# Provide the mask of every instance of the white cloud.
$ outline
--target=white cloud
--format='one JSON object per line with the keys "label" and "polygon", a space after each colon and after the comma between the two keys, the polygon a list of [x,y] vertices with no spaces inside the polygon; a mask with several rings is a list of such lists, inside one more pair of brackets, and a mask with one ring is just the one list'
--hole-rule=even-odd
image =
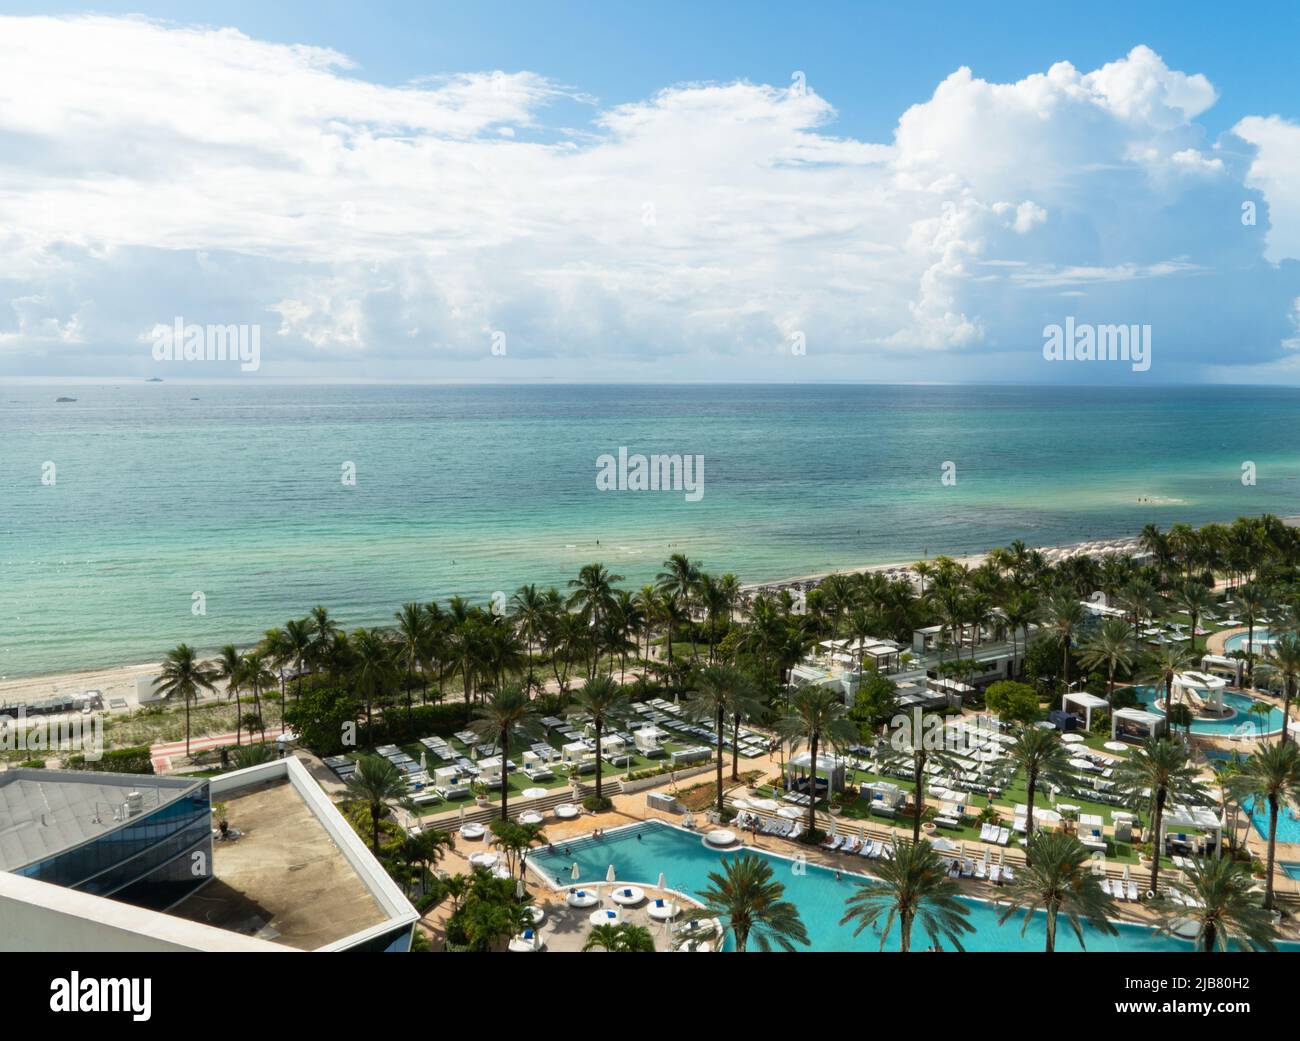
{"label": "white cloud", "polygon": [[[1280,352],[1297,286],[1263,259],[1261,238],[1232,240],[1233,276],[1220,274],[1225,232],[1247,189],[1242,161],[1215,153],[1195,120],[1216,98],[1206,78],[1171,70],[1146,46],[1086,74],[1064,61],[1014,84],[989,83],[960,68],[938,85],[932,98],[903,112],[892,143],[837,136],[833,103],[815,92],[739,82],[674,85],[645,100],[606,108],[530,72],[466,72],[395,86],[375,85],[338,52],[257,41],[233,30],[179,27],[133,18],[0,18],[0,229],[0,293],[12,300],[41,300],[42,320],[0,314],[0,366],[42,337],[64,335],[59,370],[145,371],[138,337],[160,320],[264,322],[264,374],[314,376],[317,371],[419,378],[504,372],[488,352],[492,330],[508,332],[511,375],[727,376],[740,363],[748,375],[927,375],[914,353],[954,355],[949,374],[985,375],[994,352],[1002,375],[1037,377],[1038,332],[1069,291],[1103,320],[1163,322],[1170,357],[1198,364],[1222,346],[1206,341],[1204,311],[1230,296],[1243,322],[1242,362]],[[1245,120],[1236,133],[1258,147],[1247,185],[1269,196],[1271,256],[1298,256],[1300,212],[1280,203],[1292,125]],[[589,127],[548,126],[547,105],[562,94],[593,105]],[[792,371],[777,352],[795,330],[808,336],[807,367]]]}

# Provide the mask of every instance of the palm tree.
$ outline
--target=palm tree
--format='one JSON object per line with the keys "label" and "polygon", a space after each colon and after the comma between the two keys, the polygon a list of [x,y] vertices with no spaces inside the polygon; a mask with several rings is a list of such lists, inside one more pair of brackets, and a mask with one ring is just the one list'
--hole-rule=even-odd
{"label": "palm tree", "polygon": [[528,662],[527,669],[527,686],[530,691],[536,686],[534,679],[533,660],[534,647],[540,641],[546,625],[548,609],[546,599],[535,584],[526,584],[517,590],[510,601],[514,621],[525,641]]}
{"label": "palm tree", "polygon": [[492,738],[497,745],[502,762],[501,781],[501,820],[508,820],[508,803],[509,781],[505,764],[509,756],[512,737],[532,738],[538,735],[541,729],[538,715],[533,709],[528,693],[521,688],[513,685],[493,692],[491,696],[476,712],[477,717],[471,728],[484,739]]}
{"label": "palm tree", "polygon": [[839,924],[855,923],[854,936],[860,935],[867,926],[875,927],[881,938],[881,950],[896,921],[900,925],[900,952],[910,952],[913,927],[918,924],[936,947],[943,938],[960,951],[964,949],[960,941],[961,934],[975,931],[968,919],[968,907],[958,898],[959,888],[947,875],[947,866],[928,843],[897,839],[894,844],[894,857],[879,861],[876,870],[883,884],[869,883],[862,885],[846,902],[846,910]]}
{"label": "palm tree", "polygon": [[1147,662],[1148,677],[1161,681],[1165,691],[1165,702],[1167,709],[1172,707],[1172,687],[1175,676],[1193,664],[1195,660],[1194,654],[1185,646],[1177,644],[1162,644],[1153,652]]}
{"label": "palm tree", "polygon": [[784,885],[776,880],[770,864],[762,858],[747,853],[723,861],[723,871],[709,873],[709,885],[699,896],[705,906],[704,915],[718,918],[733,932],[737,953],[745,953],[751,938],[760,951],[769,952],[774,945],[785,951],[793,951],[796,944],[808,945],[806,929],[795,904],[784,899]]}
{"label": "palm tree", "polygon": [[378,629],[359,629],[352,634],[352,647],[355,653],[355,661],[352,672],[352,681],[365,706],[368,741],[373,739],[371,724],[373,703],[382,700],[384,694],[396,676],[396,664],[391,643],[386,633]]}
{"label": "palm tree", "polygon": [[349,793],[357,800],[365,803],[369,809],[372,832],[372,850],[376,857],[380,857],[380,824],[385,811],[385,803],[390,800],[401,801],[406,800],[407,786],[406,777],[394,764],[381,756],[369,755],[359,758],[354,772],[346,782]]}
{"label": "palm tree", "polygon": [[1196,772],[1190,764],[1186,750],[1179,742],[1169,738],[1161,737],[1151,739],[1137,749],[1116,769],[1115,778],[1116,791],[1122,799],[1139,812],[1145,807],[1150,809],[1151,825],[1152,866],[1149,889],[1157,893],[1161,853],[1161,832],[1164,809],[1170,800],[1206,803],[1208,799],[1204,788],[1195,779]]}
{"label": "palm tree", "polygon": [[924,804],[927,768],[932,763],[940,767],[942,772],[949,773],[963,769],[957,761],[944,747],[928,748],[923,724],[921,728],[913,727],[910,718],[902,729],[895,730],[888,742],[879,753],[879,759],[885,769],[893,772],[906,770],[911,772],[913,780],[913,843],[919,842]]}
{"label": "palm tree", "polygon": [[[266,688],[277,683],[277,676],[270,670],[265,654],[260,651],[256,651],[244,656],[243,683],[248,686],[254,698],[254,704],[258,729],[264,741],[265,737],[265,728],[261,705],[261,695]],[[282,725],[283,723],[283,701],[282,703]]]}
{"label": "palm tree", "polygon": [[290,619],[285,624],[283,631],[283,643],[284,649],[294,663],[295,669],[295,699],[300,701],[301,696],[302,676],[313,650],[313,631],[308,619]]}
{"label": "palm tree", "polygon": [[214,664],[214,679],[223,680],[227,683],[227,694],[234,697],[236,701],[237,723],[236,746],[240,747],[242,734],[242,711],[239,693],[243,681],[244,657],[232,643],[222,648]]}
{"label": "palm tree", "polygon": [[1196,643],[1196,629],[1199,621],[1212,613],[1216,603],[1213,593],[1203,583],[1196,581],[1185,581],[1174,596],[1175,606],[1188,615],[1190,620],[1188,649],[1195,651]]}
{"label": "palm tree", "polygon": [[1068,592],[1061,592],[1053,595],[1047,600],[1043,607],[1042,619],[1044,626],[1056,636],[1060,644],[1062,653],[1062,690],[1069,690],[1069,654],[1074,634],[1083,623],[1085,614],[1083,607],[1076,596]]}
{"label": "palm tree", "polygon": [[335,636],[341,632],[339,625],[330,617],[328,609],[321,605],[317,605],[311,611],[309,617],[306,621],[311,634],[310,656],[317,667],[324,666],[330,674],[331,683],[335,679],[331,653],[334,643]]}
{"label": "palm tree", "polygon": [[1273,925],[1271,912],[1258,903],[1252,891],[1253,879],[1247,866],[1226,856],[1194,860],[1182,870],[1184,880],[1174,880],[1170,886],[1172,893],[1183,899],[1162,898],[1151,905],[1161,914],[1162,931],[1182,935],[1186,923],[1191,922],[1198,927],[1196,942],[1199,949],[1205,953],[1249,945],[1256,950],[1275,951],[1276,930]]}
{"label": "palm tree", "polygon": [[186,745],[186,756],[190,755],[191,723],[190,710],[192,701],[197,697],[200,689],[212,691],[218,674],[205,663],[198,660],[194,651],[188,644],[182,643],[168,654],[162,665],[161,672],[156,684],[157,691],[163,696],[180,695],[183,700],[185,711]]}
{"label": "palm tree", "polygon": [[1253,675],[1255,658],[1254,635],[1257,619],[1276,605],[1271,589],[1260,583],[1249,583],[1240,587],[1233,595],[1238,614],[1246,620],[1248,629],[1246,649],[1247,653],[1247,686],[1254,688]]}
{"label": "palm tree", "polygon": [[595,798],[598,805],[605,805],[602,787],[603,735],[606,726],[624,719],[630,711],[630,698],[626,690],[607,675],[600,675],[590,680],[575,693],[569,713],[588,716],[595,732],[596,748],[595,777]]}
{"label": "palm tree", "polygon": [[1107,699],[1109,708],[1113,712],[1113,700],[1115,675],[1118,670],[1131,668],[1137,649],[1128,622],[1119,618],[1106,618],[1094,633],[1082,642],[1079,655],[1081,663],[1087,668],[1105,667],[1107,676]]}
{"label": "palm tree", "polygon": [[[1069,763],[1070,755],[1057,730],[1031,726],[1020,729],[1004,760],[1008,774],[1023,772],[1027,788],[1026,839],[1034,836],[1034,806],[1036,793],[1040,784],[1064,788],[1073,782],[1073,772]],[[1032,848],[1027,853],[1027,864],[1032,857]]]}
{"label": "palm tree", "polygon": [[694,690],[686,706],[688,717],[694,720],[712,723],[716,738],[716,804],[719,815],[724,813],[723,767],[724,759],[724,745],[727,717],[735,713],[746,714],[757,711],[753,686],[747,675],[735,667],[723,665],[713,665],[700,670],[694,682]]}
{"label": "palm tree", "polygon": [[[577,578],[569,581],[568,585],[573,590],[568,601],[569,609],[577,608],[593,632],[599,632],[603,619],[616,606],[616,598],[613,589],[613,584],[623,580],[623,576],[611,574],[601,563],[592,563],[582,567]],[[594,676],[598,646],[593,642],[588,677]]]}
{"label": "palm tree", "polygon": [[1027,862],[1006,889],[1009,903],[999,917],[999,924],[1005,923],[1018,909],[1025,912],[1021,933],[1023,937],[1036,912],[1044,911],[1046,919],[1046,954],[1055,951],[1058,917],[1064,915],[1081,946],[1085,946],[1082,922],[1086,922],[1099,932],[1112,935],[1118,932],[1108,919],[1115,911],[1114,900],[1101,889],[1100,879],[1092,874],[1088,864],[1091,853],[1074,836],[1061,832],[1053,833],[1039,832],[1030,836],[1027,846]]}
{"label": "palm tree", "polygon": [[394,615],[397,622],[395,654],[396,663],[406,668],[406,714],[409,722],[412,711],[411,687],[416,669],[422,667],[427,655],[427,646],[430,632],[429,617],[421,603],[408,602]]}
{"label": "palm tree", "polygon": [[1280,742],[1287,743],[1290,739],[1290,706],[1300,680],[1300,634],[1289,632],[1278,637],[1269,648],[1270,665],[1283,678],[1283,718]]}
{"label": "palm tree", "polygon": [[614,925],[598,925],[592,928],[581,950],[585,952],[600,950],[608,952],[654,953],[655,946],[652,934],[646,927],[628,923],[622,923]]}
{"label": "palm tree", "polygon": [[1240,765],[1236,773],[1227,780],[1227,787],[1236,801],[1243,803],[1249,800],[1254,807],[1267,802],[1269,813],[1269,819],[1264,908],[1272,911],[1274,900],[1274,875],[1277,823],[1281,807],[1300,805],[1300,751],[1294,743],[1285,742],[1262,746]]}
{"label": "palm tree", "polygon": [[[824,745],[834,750],[852,744],[860,738],[858,728],[847,716],[846,710],[834,691],[825,687],[806,687],[796,691],[789,701],[788,714],[776,725],[779,735],[789,741],[792,756],[805,741],[809,746],[811,770],[811,784],[807,833],[810,838],[816,833],[816,780],[820,747]],[[827,777],[829,798],[832,777]]]}
{"label": "palm tree", "polygon": [[[673,554],[664,564],[665,569],[656,576],[657,588],[662,595],[666,595],[673,605],[684,612],[688,609],[699,579],[700,569],[683,554]],[[670,621],[667,631],[667,658],[672,660],[672,625]]]}

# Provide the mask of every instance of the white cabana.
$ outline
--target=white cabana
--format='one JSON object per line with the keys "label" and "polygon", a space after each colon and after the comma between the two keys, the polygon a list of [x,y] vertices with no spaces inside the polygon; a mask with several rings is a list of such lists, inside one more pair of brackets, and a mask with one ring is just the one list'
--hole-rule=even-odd
{"label": "white cabana", "polygon": [[1158,736],[1165,732],[1167,725],[1166,717],[1160,714],[1135,708],[1123,708],[1115,711],[1112,716],[1112,739],[1139,742]]}
{"label": "white cabana", "polygon": [[1243,685],[1245,662],[1241,660],[1219,655],[1206,654],[1201,658],[1201,668],[1206,673],[1227,673],[1231,678],[1233,686],[1239,687]]}
{"label": "white cabana", "polygon": [[817,776],[826,778],[832,790],[839,791],[845,787],[845,767],[843,762],[833,756],[819,754],[814,772],[810,753],[805,750],[790,758],[785,764],[784,771],[787,783],[787,787],[791,787],[791,778],[805,777],[815,772]]}
{"label": "white cabana", "polygon": [[664,754],[662,743],[667,736],[665,732],[654,726],[648,726],[633,732],[633,737],[636,750],[643,756],[651,757]]}
{"label": "white cabana", "polygon": [[1222,847],[1222,834],[1225,824],[1217,809],[1206,806],[1193,806],[1178,804],[1172,804],[1165,809],[1161,823],[1162,834],[1161,839],[1162,844],[1171,839],[1191,845],[1195,844],[1192,837],[1185,835],[1186,830],[1193,830],[1213,834],[1214,850],[1221,855]]}
{"label": "white cabana", "polygon": [[1093,712],[1106,710],[1108,706],[1106,699],[1082,691],[1064,694],[1061,705],[1063,711],[1078,715],[1081,711],[1084,718],[1084,730],[1091,730]]}
{"label": "white cabana", "polygon": [[868,800],[873,808],[883,807],[889,810],[896,810],[906,799],[906,793],[898,785],[884,781],[876,781],[869,783],[863,783],[861,787],[861,797]]}

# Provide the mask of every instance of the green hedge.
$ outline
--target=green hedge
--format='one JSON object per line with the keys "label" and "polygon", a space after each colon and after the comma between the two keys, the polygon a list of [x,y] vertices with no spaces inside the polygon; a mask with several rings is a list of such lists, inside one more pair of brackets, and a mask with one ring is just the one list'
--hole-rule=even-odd
{"label": "green hedge", "polygon": [[130,774],[153,774],[154,771],[149,747],[145,746],[123,748],[105,752],[99,760],[87,760],[84,755],[79,754],[70,756],[67,761],[68,769],[75,770]]}

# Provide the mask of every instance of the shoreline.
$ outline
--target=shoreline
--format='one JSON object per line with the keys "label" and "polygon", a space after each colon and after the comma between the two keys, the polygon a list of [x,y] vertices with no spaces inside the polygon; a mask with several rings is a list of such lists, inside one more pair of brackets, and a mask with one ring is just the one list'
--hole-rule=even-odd
{"label": "shoreline", "polygon": [[[99,666],[0,679],[0,705],[68,693],[80,694],[89,689],[101,690],[106,704],[116,697],[127,699],[128,706],[135,706],[135,681],[137,677],[156,672],[162,663],[160,659],[146,662]],[[752,595],[762,590],[776,591],[782,588],[821,580],[832,574],[909,573],[916,562],[915,558],[910,560],[864,565],[741,585],[742,594]],[[1108,546],[1111,552],[1131,551],[1136,548],[1139,536],[1130,534],[1103,538],[1095,538],[1057,545],[1029,547],[1051,558],[1087,553],[1104,555]],[[987,558],[989,551],[950,557],[960,564],[975,568]],[[1300,527],[1300,514],[1280,518],[1287,526]],[[932,561],[946,554],[936,554],[924,559]]]}

